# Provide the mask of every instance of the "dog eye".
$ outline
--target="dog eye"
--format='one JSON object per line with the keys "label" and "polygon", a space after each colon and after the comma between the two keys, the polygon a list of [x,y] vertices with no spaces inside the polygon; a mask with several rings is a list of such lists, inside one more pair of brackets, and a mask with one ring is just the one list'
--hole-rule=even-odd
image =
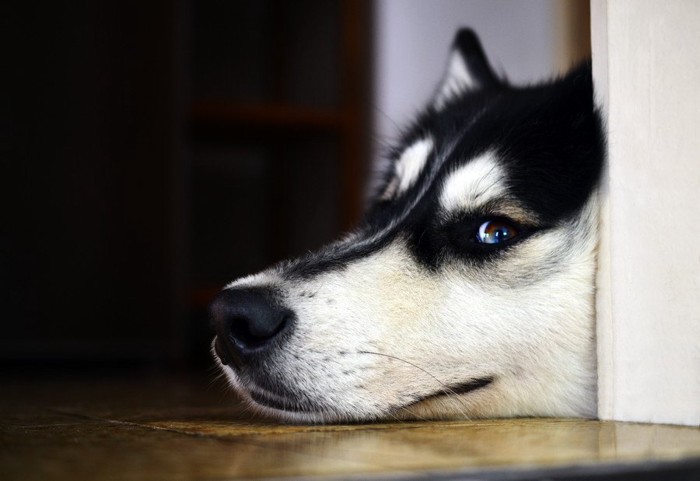
{"label": "dog eye", "polygon": [[475,238],[476,242],[484,244],[499,244],[508,241],[517,236],[519,232],[517,228],[508,222],[497,220],[487,220],[480,225],[476,233]]}

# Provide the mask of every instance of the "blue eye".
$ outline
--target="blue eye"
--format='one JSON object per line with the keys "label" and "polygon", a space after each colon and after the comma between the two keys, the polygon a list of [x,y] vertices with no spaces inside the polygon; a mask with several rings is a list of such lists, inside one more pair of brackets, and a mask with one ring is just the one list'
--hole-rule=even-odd
{"label": "blue eye", "polygon": [[519,234],[518,230],[512,225],[504,221],[490,220],[481,224],[478,229],[476,235],[476,242],[486,244],[499,244],[507,241],[515,237]]}

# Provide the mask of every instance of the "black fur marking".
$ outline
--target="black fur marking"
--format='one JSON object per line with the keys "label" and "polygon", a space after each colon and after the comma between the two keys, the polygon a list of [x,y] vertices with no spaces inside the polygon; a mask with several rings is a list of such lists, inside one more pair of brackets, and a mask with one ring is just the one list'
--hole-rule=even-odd
{"label": "black fur marking", "polygon": [[[308,254],[295,260],[282,263],[279,267],[287,278],[294,279],[309,279],[324,273],[331,271],[344,269],[352,262],[366,257],[386,246],[393,238],[393,236],[383,236],[375,242],[369,242],[358,245],[346,244],[341,243],[332,245],[317,252]],[[369,234],[367,238],[372,237]]]}
{"label": "black fur marking", "polygon": [[[444,179],[457,168],[486,152],[493,152],[505,173],[508,195],[526,210],[534,213],[540,222],[538,226],[520,226],[526,234],[518,239],[525,240],[528,234],[550,228],[568,220],[583,206],[598,184],[603,165],[605,145],[600,118],[594,104],[590,63],[585,63],[563,78],[535,86],[516,88],[502,83],[467,93],[453,100],[439,112],[429,106],[405,133],[403,141],[393,154],[394,158],[419,139],[430,135],[435,146],[421,174],[410,190],[394,200],[375,200],[358,232],[359,236],[351,243],[340,243],[282,266],[282,271],[286,276],[308,278],[333,270],[342,269],[352,262],[372,255],[399,237],[406,239],[417,262],[428,269],[438,269],[446,259],[460,258],[466,261],[483,262],[498,256],[506,249],[517,248],[517,241],[495,249],[462,245],[459,240],[478,221],[494,214],[489,212],[466,213],[460,224],[439,219],[439,197]],[[469,34],[464,34],[455,41],[465,56],[470,48]],[[417,203],[405,217],[404,213],[413,203]],[[398,218],[400,223],[387,230]]]}

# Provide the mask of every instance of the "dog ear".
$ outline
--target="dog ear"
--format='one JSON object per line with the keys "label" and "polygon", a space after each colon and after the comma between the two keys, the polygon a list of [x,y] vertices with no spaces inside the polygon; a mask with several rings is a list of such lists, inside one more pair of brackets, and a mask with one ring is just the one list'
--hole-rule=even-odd
{"label": "dog ear", "polygon": [[458,31],[453,42],[447,68],[444,77],[437,90],[432,104],[435,109],[440,110],[454,98],[466,92],[474,91],[496,85],[501,83],[493,71],[487,59],[480,42],[474,31],[465,27]]}

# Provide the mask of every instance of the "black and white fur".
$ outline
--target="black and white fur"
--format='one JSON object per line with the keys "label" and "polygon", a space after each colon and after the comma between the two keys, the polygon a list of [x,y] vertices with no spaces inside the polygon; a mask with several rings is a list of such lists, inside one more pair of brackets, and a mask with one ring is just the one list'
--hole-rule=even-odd
{"label": "black and white fur", "polygon": [[[541,85],[516,88],[495,76],[473,32],[463,29],[456,37],[446,73],[430,104],[405,132],[361,227],[323,250],[230,283],[212,304],[212,322],[217,334],[214,347],[221,368],[235,390],[259,411],[287,421],[328,422],[390,418],[461,418],[523,416],[594,416],[596,411],[596,369],[594,335],[594,279],[597,237],[597,185],[603,163],[604,143],[600,120],[594,106],[590,66],[585,64],[564,77]],[[497,244],[483,243],[479,233],[484,225],[507,225],[512,236]]]}

